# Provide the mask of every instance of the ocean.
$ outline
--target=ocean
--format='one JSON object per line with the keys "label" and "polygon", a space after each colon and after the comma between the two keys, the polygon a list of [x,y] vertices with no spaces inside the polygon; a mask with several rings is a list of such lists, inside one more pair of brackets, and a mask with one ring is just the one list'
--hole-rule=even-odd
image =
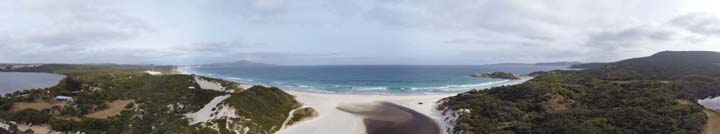
{"label": "ocean", "polygon": [[506,79],[484,78],[469,77],[470,74],[500,71],[521,74],[525,74],[537,71],[544,71],[562,69],[566,69],[566,66],[508,65],[436,66],[392,65],[329,65],[327,66],[252,66],[242,67],[212,66],[189,66],[181,67],[178,71],[194,74],[225,79],[243,83],[268,86],[273,86],[293,90],[327,93],[373,94],[429,94],[462,92],[478,88],[484,88],[497,85],[502,85],[514,82]]}
{"label": "ocean", "polygon": [[0,95],[2,95],[13,92],[23,90],[41,88],[46,88],[51,87],[57,84],[61,80],[66,76],[56,74],[44,73],[19,72],[0,72]]}

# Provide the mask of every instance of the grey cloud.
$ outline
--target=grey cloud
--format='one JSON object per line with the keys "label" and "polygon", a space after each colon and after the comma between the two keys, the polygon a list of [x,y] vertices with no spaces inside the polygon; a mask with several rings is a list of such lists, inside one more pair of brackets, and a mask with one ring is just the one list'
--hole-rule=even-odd
{"label": "grey cloud", "polygon": [[661,22],[657,25],[646,25],[614,30],[607,30],[590,34],[584,45],[593,49],[593,55],[587,55],[588,59],[600,60],[617,59],[633,56],[639,56],[636,54],[647,54],[662,50],[668,50],[665,48],[677,48],[678,45],[691,45],[700,43],[716,35],[720,35],[720,28],[716,27],[720,24],[720,20],[716,17],[708,14],[700,13],[692,13],[675,17],[665,22]]}
{"label": "grey cloud", "polygon": [[230,53],[244,49],[249,48],[260,46],[264,46],[264,43],[249,43],[241,41],[225,41],[213,42],[210,41],[206,42],[199,42],[183,45],[179,45],[174,47],[173,49],[177,51],[186,51],[203,52],[224,53]]}
{"label": "grey cloud", "polygon": [[97,47],[102,47],[110,43],[127,40],[131,39],[145,32],[150,31],[150,27],[140,19],[129,16],[122,13],[117,8],[108,5],[112,5],[112,1],[92,1],[97,3],[85,3],[91,1],[83,1],[69,0],[67,1],[21,1],[20,7],[29,10],[22,10],[29,14],[38,15],[47,20],[42,26],[34,27],[25,31],[20,31],[10,34],[0,35],[2,40],[16,52],[22,53],[28,55],[39,53],[53,53],[59,55],[70,53],[70,51],[84,51],[90,48]]}
{"label": "grey cloud", "polygon": [[[667,22],[661,23],[661,25],[651,26],[640,26],[617,30],[611,31],[604,31],[591,34],[585,44],[591,47],[605,49],[631,48],[640,45],[659,45],[674,41],[678,41],[687,42],[684,44],[693,44],[704,40],[704,39],[714,35],[720,35],[720,18],[713,15],[702,13],[692,13],[675,17]],[[684,31],[688,31],[694,34],[683,34]]]}
{"label": "grey cloud", "polygon": [[342,56],[336,53],[308,53],[286,52],[282,52],[265,51],[261,52],[242,52],[228,53],[220,55],[194,55],[189,58],[191,62],[198,63],[228,62],[240,60],[260,61],[262,62],[276,64],[300,64],[304,62],[319,60],[324,60],[336,58]]}
{"label": "grey cloud", "polygon": [[97,49],[90,51],[68,51],[64,52],[60,51],[45,51],[36,49],[37,53],[29,54],[20,54],[10,51],[0,50],[0,52],[6,51],[2,53],[15,53],[7,57],[0,57],[0,62],[11,59],[16,62],[29,63],[143,63],[152,61],[159,56],[157,52],[149,49],[129,48],[104,48],[102,49]]}
{"label": "grey cloud", "polygon": [[691,13],[684,15],[680,16],[670,21],[670,24],[686,29],[693,33],[705,35],[720,35],[720,18],[717,16],[705,13]]}
{"label": "grey cloud", "polygon": [[134,36],[133,34],[101,28],[59,28],[55,29],[49,29],[37,30],[12,36],[12,41],[16,43],[23,44],[37,44],[46,46],[50,47],[55,46],[71,46],[75,45],[85,47],[88,45],[98,45],[110,41],[125,40],[130,38]]}
{"label": "grey cloud", "polygon": [[220,14],[224,16],[239,20],[243,22],[262,23],[277,23],[282,22],[285,18],[288,12],[288,1],[284,0],[211,0],[207,1],[207,5],[206,9],[212,14]]}
{"label": "grey cloud", "polygon": [[466,44],[472,42],[468,39],[462,38],[455,38],[457,39],[453,39],[445,41],[442,43],[449,44]]}
{"label": "grey cloud", "polygon": [[652,27],[636,27],[634,28],[624,29],[617,31],[607,31],[591,34],[586,44],[592,47],[603,48],[608,48],[612,49],[619,48],[630,47],[656,41],[665,41],[670,40],[675,33],[669,30],[663,30],[658,28]]}
{"label": "grey cloud", "polygon": [[[0,57],[0,61],[4,59],[40,60],[44,58],[59,60],[66,58],[76,62],[109,60],[127,62],[186,62],[195,63],[220,62],[244,59],[259,59],[277,63],[326,62],[318,60],[334,60],[344,63],[355,61],[362,63],[416,62],[397,57],[405,56],[409,59],[426,59],[457,64],[465,62],[457,58],[484,58],[483,62],[537,59],[543,60],[560,59],[576,59],[580,57],[594,57],[605,58],[624,53],[635,53],[640,50],[656,51],[669,44],[698,43],[718,37],[720,30],[718,17],[704,13],[694,13],[676,17],[666,15],[684,12],[671,7],[677,5],[667,1],[653,1],[657,7],[644,6],[648,1],[633,1],[627,4],[624,0],[594,1],[568,1],[546,0],[537,1],[503,0],[351,0],[344,1],[326,0],[291,1],[287,0],[231,0],[185,1],[164,5],[137,6],[132,4],[158,4],[138,1],[130,2],[105,0],[97,1],[74,0],[44,1],[21,1],[19,14],[34,16],[33,20],[23,20],[18,22],[41,20],[26,30],[15,26],[0,25],[0,53],[12,53],[9,57]],[[267,41],[273,45],[241,40],[236,38],[244,38]],[[159,8],[160,13],[141,14],[155,11],[152,6],[179,6]],[[317,48],[331,48],[343,53],[326,52]],[[103,53],[121,53],[109,56],[95,55]],[[186,20],[189,22],[166,22],[169,20]],[[128,60],[116,59],[121,56],[133,58]],[[42,54],[52,53],[58,56],[50,57]],[[154,27],[149,24],[170,24]],[[298,48],[298,50],[282,50],[288,48]],[[308,45],[304,49],[297,45]],[[147,18],[149,23],[139,18]],[[383,51],[372,51],[377,48]],[[166,42],[175,44],[161,44]]]}
{"label": "grey cloud", "polygon": [[182,59],[182,61],[188,64],[213,63],[220,62],[230,62],[240,60],[245,60],[258,61],[276,64],[294,64],[303,63],[301,62],[314,59],[326,59],[330,58],[341,57],[338,53],[329,52],[319,53],[288,52],[278,51],[274,51],[261,48],[265,46],[269,46],[264,43],[250,42],[237,40],[239,41],[209,41],[192,43],[184,45],[180,45],[173,47],[167,51],[158,52],[170,54],[164,58],[177,59]]}

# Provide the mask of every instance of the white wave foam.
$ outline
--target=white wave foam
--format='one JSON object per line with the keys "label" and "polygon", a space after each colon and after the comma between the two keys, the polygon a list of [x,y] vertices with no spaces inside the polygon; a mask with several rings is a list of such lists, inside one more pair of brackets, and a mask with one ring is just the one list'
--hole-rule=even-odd
{"label": "white wave foam", "polygon": [[411,88],[411,91],[421,91],[440,92],[456,92],[465,91],[473,89],[483,89],[492,87],[496,86],[507,85],[514,82],[515,81],[522,81],[520,80],[503,80],[501,81],[497,81],[481,83],[474,84],[454,85],[450,85],[435,87],[415,87]]}
{"label": "white wave foam", "polygon": [[360,91],[387,91],[388,87],[352,87],[351,90]]}

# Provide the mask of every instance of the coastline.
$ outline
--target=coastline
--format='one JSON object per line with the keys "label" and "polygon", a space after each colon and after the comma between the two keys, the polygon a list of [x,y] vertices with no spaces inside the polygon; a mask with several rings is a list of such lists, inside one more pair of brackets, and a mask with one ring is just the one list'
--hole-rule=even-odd
{"label": "coastline", "polygon": [[[425,116],[434,122],[441,131],[438,133],[443,133],[446,126],[443,120],[443,116],[435,108],[440,99],[456,95],[459,93],[444,93],[422,94],[362,94],[340,93],[328,93],[289,89],[281,89],[287,93],[294,96],[297,101],[303,104],[303,107],[313,107],[319,114],[319,116],[285,127],[277,132],[277,134],[294,134],[301,133],[324,134],[334,134],[338,133],[355,134],[367,134],[366,119],[364,116],[351,113],[339,109],[339,107],[356,107],[364,105],[378,105],[384,103],[391,103],[411,110]],[[520,84],[533,78],[531,77],[526,77],[518,80],[511,80],[507,82],[473,88],[480,90],[498,86]],[[183,69],[175,69],[181,74],[194,74],[191,72],[187,72]],[[342,122],[342,126],[337,124]]]}
{"label": "coastline", "polygon": [[[361,104],[374,104],[380,102],[389,102],[411,109],[432,119],[438,124],[440,128],[445,127],[441,121],[441,115],[434,110],[436,101],[443,98],[455,95],[457,94],[418,95],[372,95],[350,94],[333,94],[315,93],[290,90],[283,90],[296,97],[297,100],[307,106],[318,110],[319,116],[314,118],[288,127],[277,132],[279,134],[307,133],[320,134],[333,134],[337,133],[364,134],[366,133],[364,121],[362,116],[355,115],[336,108],[342,106],[349,106]],[[344,125],[336,125],[340,122],[344,123]],[[419,104],[420,101],[424,104]]]}
{"label": "coastline", "polygon": [[[468,91],[471,89],[482,89],[502,85],[512,85],[518,83],[514,81],[520,81],[529,79],[533,76],[522,76],[518,79],[484,78],[476,78],[465,75],[458,76],[452,75],[453,78],[443,81],[448,83],[437,82],[435,78],[431,79],[416,79],[419,81],[410,82],[403,80],[396,81],[403,84],[389,84],[380,82],[376,82],[373,78],[358,78],[358,80],[344,79],[349,74],[342,74],[336,82],[334,78],[308,78],[312,81],[293,80],[295,79],[305,79],[292,74],[274,74],[277,75],[291,75],[287,77],[273,77],[279,79],[277,80],[270,78],[260,78],[256,72],[250,76],[237,75],[238,73],[223,74],[223,71],[218,72],[214,71],[202,71],[201,66],[193,65],[179,66],[175,69],[178,74],[191,74],[208,77],[222,79],[248,85],[259,85],[306,92],[334,94],[357,94],[380,95],[422,95],[445,94],[460,93]],[[395,81],[379,77],[377,81]],[[356,80],[364,84],[349,84],[345,82],[355,82]],[[416,77],[433,77],[425,75]],[[433,84],[427,84],[421,81],[425,81]],[[245,70],[242,68],[237,68],[237,70]],[[408,79],[406,75],[402,79]],[[330,81],[330,83],[323,83],[326,81]],[[444,78],[450,76],[441,76]]]}
{"label": "coastline", "polygon": [[[284,89],[284,91],[296,97],[297,100],[305,105],[303,106],[315,108],[320,113],[318,117],[289,126],[277,132],[279,134],[311,133],[316,134],[334,134],[338,133],[359,134],[363,134],[367,133],[364,121],[364,117],[340,110],[338,107],[342,107],[362,105],[376,105],[383,102],[389,102],[412,110],[426,116],[434,121],[442,131],[448,125],[441,119],[445,118],[436,110],[437,102],[441,99],[456,95],[459,93],[431,94],[401,94],[397,95],[387,94],[341,94],[319,93]],[[518,84],[533,78],[525,78],[523,79],[514,81],[503,85],[509,85]],[[342,123],[345,125],[337,125],[337,123]],[[489,87],[479,89],[486,89],[491,87]]]}

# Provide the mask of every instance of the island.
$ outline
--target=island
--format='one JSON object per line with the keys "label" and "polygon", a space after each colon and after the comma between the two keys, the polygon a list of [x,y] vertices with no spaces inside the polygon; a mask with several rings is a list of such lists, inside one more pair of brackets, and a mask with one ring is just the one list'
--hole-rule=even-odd
{"label": "island", "polygon": [[516,74],[507,72],[494,72],[490,73],[480,73],[472,74],[469,76],[474,77],[478,77],[491,78],[508,79],[520,79],[520,76]]}

